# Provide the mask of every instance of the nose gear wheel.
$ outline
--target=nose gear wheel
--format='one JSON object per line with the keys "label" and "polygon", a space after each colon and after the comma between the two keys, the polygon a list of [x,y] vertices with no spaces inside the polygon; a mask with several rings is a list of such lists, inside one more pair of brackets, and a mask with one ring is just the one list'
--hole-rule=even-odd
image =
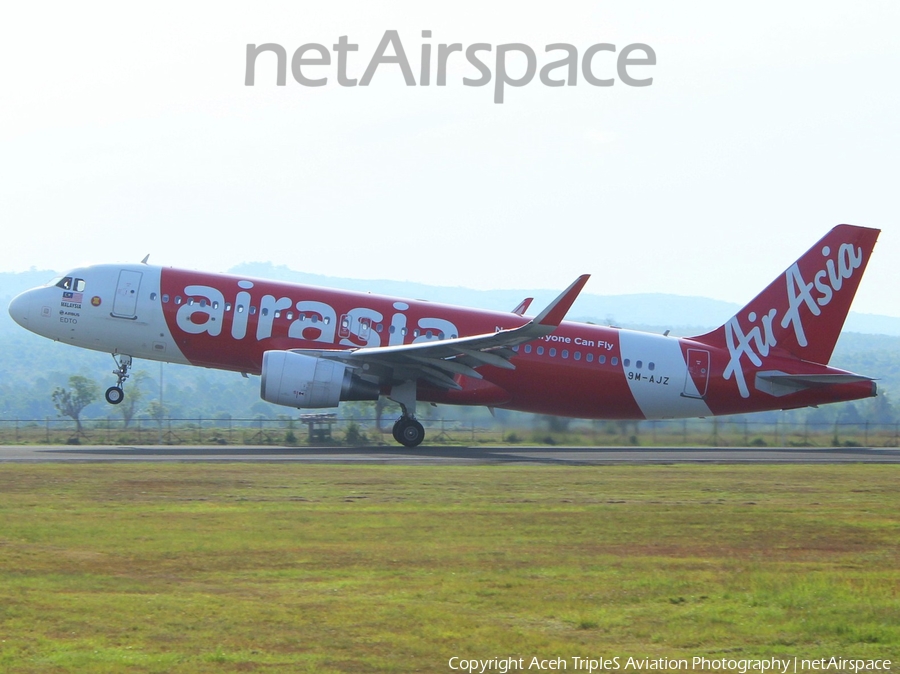
{"label": "nose gear wheel", "polygon": [[112,373],[117,376],[117,383],[106,390],[105,395],[107,402],[113,405],[118,405],[124,398],[123,384],[129,376],[128,371],[132,364],[132,357],[128,355],[122,355],[112,354],[117,367]]}

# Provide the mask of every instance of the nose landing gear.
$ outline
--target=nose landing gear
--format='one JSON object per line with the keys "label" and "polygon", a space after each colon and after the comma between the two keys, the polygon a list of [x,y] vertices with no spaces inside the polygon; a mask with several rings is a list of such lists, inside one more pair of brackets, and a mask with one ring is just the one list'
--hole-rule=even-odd
{"label": "nose landing gear", "polygon": [[105,397],[108,403],[114,405],[121,403],[124,398],[123,384],[129,375],[128,372],[132,364],[132,357],[128,355],[122,355],[112,354],[117,367],[113,372],[117,377],[117,384],[107,389],[105,393]]}

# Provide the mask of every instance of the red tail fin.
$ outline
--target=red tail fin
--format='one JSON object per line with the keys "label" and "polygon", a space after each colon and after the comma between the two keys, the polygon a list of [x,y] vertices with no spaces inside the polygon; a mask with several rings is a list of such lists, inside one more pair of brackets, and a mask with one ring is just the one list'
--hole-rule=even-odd
{"label": "red tail fin", "polygon": [[727,348],[736,362],[745,354],[753,363],[768,354],[770,349],[777,348],[804,360],[825,364],[829,361],[880,230],[841,224],[833,229],[723,326],[695,340]]}

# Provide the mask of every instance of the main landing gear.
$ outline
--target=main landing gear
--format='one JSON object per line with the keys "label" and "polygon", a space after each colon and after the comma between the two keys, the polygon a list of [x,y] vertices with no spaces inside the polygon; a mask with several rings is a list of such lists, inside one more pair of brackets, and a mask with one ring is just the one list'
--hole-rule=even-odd
{"label": "main landing gear", "polygon": [[394,424],[392,431],[393,436],[396,441],[405,446],[410,448],[418,446],[423,441],[425,434],[424,429],[421,423],[414,418],[410,418],[402,415]]}
{"label": "main landing gear", "polygon": [[401,416],[395,423],[392,430],[392,434],[395,440],[406,447],[412,448],[417,446],[424,440],[425,434],[422,424],[416,420],[415,414],[416,408],[416,380],[409,380],[397,385],[393,386],[388,397],[400,405],[402,412]]}
{"label": "main landing gear", "polygon": [[120,355],[112,354],[117,367],[113,372],[117,377],[117,384],[107,389],[105,395],[107,402],[113,405],[118,405],[124,398],[123,384],[129,375],[128,372],[132,364],[132,357],[127,355]]}

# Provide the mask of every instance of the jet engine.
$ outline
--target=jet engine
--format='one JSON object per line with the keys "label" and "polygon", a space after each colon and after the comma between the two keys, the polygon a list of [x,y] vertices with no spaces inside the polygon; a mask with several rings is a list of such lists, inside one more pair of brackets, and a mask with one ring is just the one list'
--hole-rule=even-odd
{"label": "jet engine", "polygon": [[344,363],[288,351],[271,350],[264,353],[261,376],[261,398],[272,403],[299,408],[322,408],[337,407],[340,401],[361,400],[377,400],[380,392],[378,385],[360,378]]}

